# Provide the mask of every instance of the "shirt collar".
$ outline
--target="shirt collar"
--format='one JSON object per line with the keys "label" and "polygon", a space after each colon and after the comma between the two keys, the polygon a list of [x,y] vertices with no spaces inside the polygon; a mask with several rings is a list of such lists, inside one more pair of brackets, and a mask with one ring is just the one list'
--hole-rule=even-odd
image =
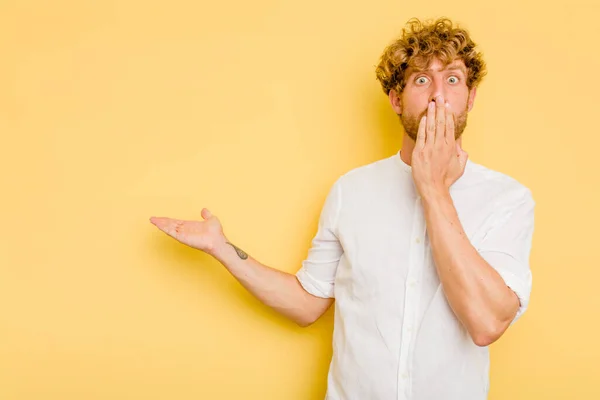
{"label": "shirt collar", "polygon": [[[471,174],[473,165],[471,160],[467,158],[467,163],[463,175],[450,187],[453,189],[459,188],[464,186],[468,180],[468,176]],[[412,167],[403,161],[401,157],[401,148],[393,157],[396,163],[401,170],[406,173],[412,173]]]}

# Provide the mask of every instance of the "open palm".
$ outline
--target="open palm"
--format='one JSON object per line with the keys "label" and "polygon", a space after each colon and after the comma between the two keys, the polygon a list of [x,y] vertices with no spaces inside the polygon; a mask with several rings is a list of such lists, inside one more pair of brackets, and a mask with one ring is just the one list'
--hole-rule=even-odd
{"label": "open palm", "polygon": [[193,248],[201,250],[205,252],[210,252],[218,242],[224,240],[224,235],[221,223],[218,218],[210,213],[207,209],[203,209],[201,213],[203,221],[189,221],[163,217],[151,217],[149,221],[162,231],[180,242]]}

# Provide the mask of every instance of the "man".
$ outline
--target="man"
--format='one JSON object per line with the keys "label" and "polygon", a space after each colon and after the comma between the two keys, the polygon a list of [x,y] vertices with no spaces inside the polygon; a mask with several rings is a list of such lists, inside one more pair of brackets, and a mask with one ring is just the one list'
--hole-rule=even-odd
{"label": "man", "polygon": [[477,87],[485,73],[485,63],[468,33],[445,18],[428,24],[412,19],[400,38],[384,50],[376,75],[405,129],[403,148],[393,156],[350,171],[335,182],[325,202],[309,255],[295,276],[263,265],[228,241],[217,218],[203,208],[203,221],[183,221],[166,218],[151,218],[152,223],[178,241],[213,255],[252,293],[264,303],[305,327],[325,313],[335,297],[333,355],[329,369],[327,400],[473,400],[486,399],[489,387],[489,356],[487,346],[497,340],[526,310],[531,288],[529,257],[533,230],[533,201],[530,190],[511,178],[470,161],[461,146],[461,136],[474,103]]}

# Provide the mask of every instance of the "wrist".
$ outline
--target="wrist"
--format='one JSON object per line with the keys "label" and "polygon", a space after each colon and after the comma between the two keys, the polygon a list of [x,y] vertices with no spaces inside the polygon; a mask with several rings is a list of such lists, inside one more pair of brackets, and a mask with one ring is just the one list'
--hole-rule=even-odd
{"label": "wrist", "polygon": [[223,259],[227,253],[229,251],[233,248],[228,243],[228,239],[224,236],[220,236],[218,239],[217,238],[206,252],[213,257],[219,261],[223,261]]}
{"label": "wrist", "polygon": [[422,195],[422,204],[425,217],[428,222],[428,224],[439,219],[440,217],[444,219],[448,217],[451,213],[455,212],[454,204],[451,196],[449,190],[435,190]]}
{"label": "wrist", "polygon": [[431,185],[429,186],[425,186],[419,189],[419,193],[424,202],[436,202],[445,200],[450,198],[449,189],[444,186],[436,185]]}

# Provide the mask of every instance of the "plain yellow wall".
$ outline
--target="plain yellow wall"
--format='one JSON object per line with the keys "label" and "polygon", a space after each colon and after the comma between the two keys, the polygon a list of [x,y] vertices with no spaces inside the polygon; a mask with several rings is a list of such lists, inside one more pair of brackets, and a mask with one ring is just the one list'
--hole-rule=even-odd
{"label": "plain yellow wall", "polygon": [[467,1],[251,1],[205,2],[123,0],[107,2],[15,1],[0,2],[0,203],[0,400],[175,399],[323,399],[331,347],[332,309],[310,329],[297,327],[254,300],[217,262],[168,238],[147,221],[153,215],[199,220],[202,207],[208,207],[221,218],[227,234],[236,244],[267,265],[294,273],[307,253],[324,197],[333,181],[347,170],[394,154],[400,147],[401,129],[375,79],[374,68],[380,54],[410,17],[450,16],[468,28],[485,53],[490,73],[481,86],[465,135],[465,146],[472,160],[511,175],[530,187],[538,204],[532,256],[534,283],[529,312],[492,348],[491,400],[600,399],[600,260],[598,249],[600,72],[598,1],[525,2],[513,0],[490,3]]}

